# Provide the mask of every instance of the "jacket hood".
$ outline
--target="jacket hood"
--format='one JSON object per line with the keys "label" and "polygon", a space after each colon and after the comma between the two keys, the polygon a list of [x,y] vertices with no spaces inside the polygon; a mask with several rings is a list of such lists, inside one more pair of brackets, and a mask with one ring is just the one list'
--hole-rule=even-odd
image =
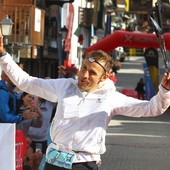
{"label": "jacket hood", "polygon": [[[95,93],[99,93],[97,92],[102,93],[100,92],[105,93],[111,90],[116,91],[116,88],[113,82],[113,81],[108,78],[105,80],[106,81],[100,83],[99,85],[99,89],[96,90]],[[77,83],[78,81],[74,79],[70,78],[69,77],[69,81],[75,85],[77,88]]]}

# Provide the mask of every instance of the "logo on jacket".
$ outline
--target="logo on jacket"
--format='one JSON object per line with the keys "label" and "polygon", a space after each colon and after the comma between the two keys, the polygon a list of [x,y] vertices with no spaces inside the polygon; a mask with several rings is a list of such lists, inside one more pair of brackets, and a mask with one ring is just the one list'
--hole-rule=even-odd
{"label": "logo on jacket", "polygon": [[97,103],[101,103],[102,102],[101,98],[98,98],[97,101]]}

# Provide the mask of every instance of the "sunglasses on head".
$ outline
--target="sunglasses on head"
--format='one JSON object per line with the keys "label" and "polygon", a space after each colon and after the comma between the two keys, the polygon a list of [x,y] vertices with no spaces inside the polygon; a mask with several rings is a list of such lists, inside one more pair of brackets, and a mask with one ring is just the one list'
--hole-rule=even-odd
{"label": "sunglasses on head", "polygon": [[107,71],[102,64],[101,64],[93,58],[89,57],[88,56],[88,61],[92,63],[93,62],[94,62],[101,66],[105,72],[106,74]]}

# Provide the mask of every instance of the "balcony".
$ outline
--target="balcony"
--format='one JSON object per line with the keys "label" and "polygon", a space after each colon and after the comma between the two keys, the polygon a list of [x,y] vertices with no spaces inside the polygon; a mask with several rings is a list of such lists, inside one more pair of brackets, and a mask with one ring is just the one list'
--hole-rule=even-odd
{"label": "balcony", "polygon": [[43,46],[44,42],[44,25],[45,11],[40,9],[36,8],[36,6],[32,4],[1,4],[0,7],[0,20],[2,20],[7,14],[11,20],[12,20],[14,24],[12,32],[12,34],[9,38],[7,43],[11,44],[19,46],[32,46],[36,45]]}

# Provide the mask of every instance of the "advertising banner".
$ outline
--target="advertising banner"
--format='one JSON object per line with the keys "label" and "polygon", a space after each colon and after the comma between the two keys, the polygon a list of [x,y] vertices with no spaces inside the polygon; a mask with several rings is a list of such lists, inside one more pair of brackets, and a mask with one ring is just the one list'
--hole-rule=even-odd
{"label": "advertising banner", "polygon": [[149,100],[156,94],[155,91],[154,85],[150,76],[150,75],[147,64],[145,62],[143,65],[144,69],[144,73],[145,87],[145,99],[148,100]]}
{"label": "advertising banner", "polygon": [[15,128],[15,124],[5,123],[0,123],[0,154],[0,169],[5,170],[16,170],[15,167],[15,134],[16,130]]}
{"label": "advertising banner", "polygon": [[23,165],[24,157],[26,150],[27,146],[26,139],[22,131],[21,130],[17,130],[16,133],[15,147],[16,151],[16,170],[21,170],[23,169]]}

